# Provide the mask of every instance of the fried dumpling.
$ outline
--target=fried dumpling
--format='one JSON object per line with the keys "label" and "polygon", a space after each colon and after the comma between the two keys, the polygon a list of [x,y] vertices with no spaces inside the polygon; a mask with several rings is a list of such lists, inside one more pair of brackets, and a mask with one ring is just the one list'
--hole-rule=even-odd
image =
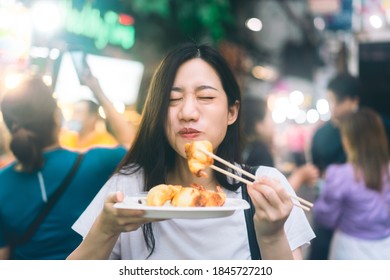
{"label": "fried dumpling", "polygon": [[160,206],[164,205],[168,201],[172,200],[176,193],[180,191],[183,187],[179,185],[171,185],[161,184],[152,188],[148,193],[146,199],[146,205],[151,206]]}
{"label": "fried dumpling", "polygon": [[203,186],[194,183],[194,184],[190,185],[200,191],[200,195],[204,198],[205,203],[204,205],[205,207],[220,206],[224,205],[224,204],[226,200],[226,194],[225,194],[220,186],[216,186],[216,191],[214,191],[206,190]]}
{"label": "fried dumpling", "polygon": [[188,165],[191,172],[198,177],[203,177],[207,178],[209,176],[203,171],[208,167],[213,164],[214,160],[209,156],[199,150],[199,148],[207,151],[211,153],[213,152],[212,148],[212,144],[208,141],[204,140],[205,141],[196,141],[189,143],[185,143],[185,151],[188,161]]}

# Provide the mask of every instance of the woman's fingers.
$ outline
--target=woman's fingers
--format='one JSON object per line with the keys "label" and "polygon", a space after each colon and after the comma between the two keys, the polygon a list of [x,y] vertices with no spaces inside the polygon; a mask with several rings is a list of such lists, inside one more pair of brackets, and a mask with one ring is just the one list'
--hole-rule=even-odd
{"label": "woman's fingers", "polygon": [[248,185],[248,191],[256,210],[254,218],[257,229],[262,235],[271,235],[282,230],[285,222],[291,212],[292,206],[292,202],[288,194],[279,181],[276,179],[265,177],[261,177],[251,185]]}
{"label": "woman's fingers", "polygon": [[108,195],[105,200],[105,203],[111,203],[115,204],[115,203],[123,201],[124,197],[124,194],[122,192],[118,191],[117,192],[113,192]]}
{"label": "woman's fingers", "polygon": [[114,203],[122,202],[124,198],[124,194],[122,192],[118,191],[117,192],[111,193],[107,196],[105,201],[104,210],[105,211],[111,212],[112,215],[116,217],[141,217],[144,215],[144,211],[142,210],[122,209],[114,207]]}
{"label": "woman's fingers", "polygon": [[273,178],[265,177],[261,177],[251,186],[249,186],[249,189],[252,189],[254,195],[257,194],[256,197],[264,203],[263,198],[267,201],[265,204],[274,207],[279,207],[285,204],[291,204],[291,200],[288,194],[281,184],[279,180]]}
{"label": "woman's fingers", "polygon": [[124,197],[123,192],[114,192],[116,193],[111,193],[107,196],[105,201],[103,210],[101,214],[102,218],[106,221],[106,226],[105,231],[109,231],[115,233],[125,232],[137,230],[142,224],[159,221],[162,219],[157,219],[145,218],[144,215],[145,214],[143,210],[123,209],[114,207],[115,203],[123,201]]}

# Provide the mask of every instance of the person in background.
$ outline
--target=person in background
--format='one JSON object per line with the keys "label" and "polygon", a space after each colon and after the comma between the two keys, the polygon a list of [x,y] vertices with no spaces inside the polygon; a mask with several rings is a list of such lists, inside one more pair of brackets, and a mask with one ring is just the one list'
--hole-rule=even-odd
{"label": "person in background", "polygon": [[273,167],[275,164],[272,149],[273,151],[273,141],[275,130],[271,115],[268,111],[267,104],[265,100],[261,98],[251,98],[247,97],[243,101],[242,107],[244,132],[245,138],[245,144],[243,152],[243,159],[246,164],[253,166],[263,165]]}
{"label": "person in background", "polygon": [[330,249],[329,259],[383,259],[390,260],[390,161],[388,142],[383,124],[379,115],[371,109],[362,109],[345,117],[339,124],[344,149],[347,155],[347,162],[343,164],[332,164],[327,168],[322,191],[315,203],[314,210],[315,217],[319,224],[334,231]]}
{"label": "person in background", "polygon": [[22,237],[29,226],[51,199],[53,194],[63,182],[77,160],[79,153],[62,148],[59,143],[59,134],[61,126],[61,113],[56,101],[52,96],[52,92],[39,77],[29,77],[16,88],[8,91],[2,100],[1,109],[5,123],[11,135],[10,149],[17,160],[0,171],[0,259],[65,259],[81,242],[81,237],[70,228],[84,210],[102,186],[110,177],[127,151],[124,147],[90,149],[84,155],[66,190],[29,239],[21,242]]}
{"label": "person in background", "polygon": [[[244,100],[242,108],[243,112],[243,116],[244,130],[246,138],[246,143],[244,148],[243,157],[245,163],[251,166],[260,166],[260,165],[273,167],[275,166],[273,153],[274,137],[275,130],[270,111],[267,106],[267,102],[262,98],[247,97]],[[305,184],[311,186],[315,185],[319,176],[319,171],[312,163],[306,163],[302,165],[295,167],[289,175],[288,179],[295,191],[298,191],[301,186]]]}
{"label": "person in background", "polygon": [[99,127],[99,123],[102,119],[99,114],[99,105],[93,101],[88,99],[77,101],[73,106],[73,112],[71,120],[66,125],[61,135],[60,140],[61,145],[70,149],[83,150],[98,146],[111,147],[118,145],[118,142],[112,134],[104,127]]}
{"label": "person in background", "polygon": [[[93,76],[88,67],[84,72],[81,78],[83,84],[89,87],[98,103],[91,100],[81,100],[74,104],[73,115],[67,126],[67,130],[63,129],[59,139],[62,146],[72,149],[81,150],[85,150],[94,147],[111,147],[120,144],[128,148],[130,147],[136,132],[136,128],[131,123],[126,121],[123,115],[118,112],[104,93],[97,78]],[[112,130],[112,134],[104,127],[99,127],[98,124],[102,119],[99,114],[99,108],[101,105],[106,116],[107,123]]]}
{"label": "person in background", "polygon": [[[312,162],[319,168],[321,177],[329,165],[335,163],[344,163],[347,159],[341,141],[340,132],[338,126],[340,119],[352,113],[356,112],[359,108],[360,99],[362,87],[359,79],[349,74],[339,74],[332,78],[329,83],[327,89],[328,102],[330,107],[331,119],[320,127],[315,132],[312,139],[311,148],[311,152]],[[317,224],[314,218],[313,223],[317,238],[312,243],[309,259],[323,260],[328,258],[330,241],[332,237],[332,230],[326,229]]]}
{"label": "person in background", "polygon": [[[194,176],[189,169],[184,147],[186,143],[201,140],[207,140],[211,142],[215,154],[228,161],[241,164],[240,135],[240,90],[235,78],[226,61],[219,52],[210,46],[190,43],[180,46],[169,53],[158,67],[151,82],[143,112],[139,133],[115,175],[108,181],[89,206],[73,226],[74,230],[83,236],[83,242],[67,259],[253,259],[261,252],[262,259],[302,259],[302,246],[309,243],[314,236],[303,210],[293,205],[288,193],[295,193],[281,173],[271,167],[261,169],[273,174],[267,176],[263,172],[256,183],[245,186],[210,168],[205,169],[208,178]],[[193,183],[203,185],[208,191],[216,191],[218,184],[229,198],[243,199],[243,192],[247,190],[253,204],[254,215],[241,209],[224,218],[194,219],[170,219],[162,221],[144,217],[144,210],[121,209],[114,207],[115,203],[123,201],[124,196],[150,190],[158,184],[170,184],[188,187]],[[251,250],[251,240],[256,241],[261,249]],[[246,223],[253,223],[254,227],[248,231]],[[247,221],[244,213],[249,213]]]}
{"label": "person in background", "polygon": [[327,97],[329,104],[331,116],[331,119],[318,128],[316,132],[314,133],[311,146],[312,162],[319,168],[322,174],[331,163],[344,163],[346,160],[346,156],[342,146],[340,132],[338,126],[340,119],[347,115],[356,112],[359,108],[361,92],[361,85],[358,78],[354,77],[349,74],[340,74],[331,79],[327,88]]}

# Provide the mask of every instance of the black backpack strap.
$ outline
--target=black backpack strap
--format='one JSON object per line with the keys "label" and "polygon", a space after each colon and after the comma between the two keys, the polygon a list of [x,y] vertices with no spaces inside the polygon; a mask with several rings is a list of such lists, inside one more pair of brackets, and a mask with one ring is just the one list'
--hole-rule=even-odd
{"label": "black backpack strap", "polygon": [[[246,224],[249,244],[250,248],[251,256],[252,260],[261,260],[261,254],[259,246],[257,240],[254,225],[253,217],[255,213],[255,209],[253,204],[249,195],[245,184],[241,184],[242,195],[243,199],[247,201],[250,205],[249,209],[244,210]],[[244,169],[253,174],[255,174],[257,168],[253,167],[245,167]]]}

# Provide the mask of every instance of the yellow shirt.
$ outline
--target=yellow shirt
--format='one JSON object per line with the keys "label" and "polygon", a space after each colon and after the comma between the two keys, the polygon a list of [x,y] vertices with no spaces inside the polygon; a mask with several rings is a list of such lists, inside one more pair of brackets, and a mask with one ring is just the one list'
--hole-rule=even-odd
{"label": "yellow shirt", "polygon": [[94,131],[82,139],[81,140],[77,132],[65,130],[60,133],[60,145],[66,148],[77,150],[86,150],[93,147],[111,147],[119,145],[116,140],[109,132],[105,131]]}

